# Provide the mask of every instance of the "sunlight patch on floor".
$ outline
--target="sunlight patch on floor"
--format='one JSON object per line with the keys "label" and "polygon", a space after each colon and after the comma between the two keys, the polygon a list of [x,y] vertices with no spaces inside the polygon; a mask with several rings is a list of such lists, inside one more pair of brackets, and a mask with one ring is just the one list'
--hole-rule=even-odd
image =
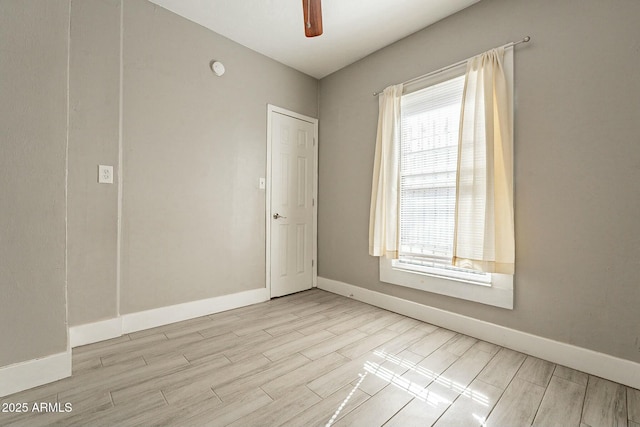
{"label": "sunlight patch on floor", "polygon": [[473,417],[479,422],[482,427],[485,427],[486,425],[486,417],[482,417],[475,414],[472,414]]}
{"label": "sunlight patch on floor", "polygon": [[354,393],[359,387],[362,382],[367,375],[366,371],[364,374],[359,374],[360,379],[340,405],[331,418],[324,427],[329,427],[333,424],[344,407],[348,402]]}
{"label": "sunlight patch on floor", "polygon": [[[485,406],[489,406],[489,400],[487,396],[481,393],[476,392],[471,388],[447,378],[406,359],[390,354],[380,350],[376,350],[373,354],[396,365],[417,373],[432,381],[452,390],[459,395],[473,400]],[[385,367],[378,363],[367,361],[364,366],[365,371],[370,373],[404,390],[423,401],[435,406],[441,403],[452,403],[435,393],[431,392],[423,387],[408,380],[401,375]]]}

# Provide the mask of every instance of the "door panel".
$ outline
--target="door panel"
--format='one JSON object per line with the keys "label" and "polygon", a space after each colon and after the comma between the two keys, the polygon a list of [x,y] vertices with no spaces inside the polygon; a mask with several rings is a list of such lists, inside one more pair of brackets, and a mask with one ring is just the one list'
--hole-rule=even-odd
{"label": "door panel", "polygon": [[315,124],[275,112],[271,116],[271,182],[271,242],[270,253],[271,263],[270,276],[272,297],[284,295],[312,288],[313,280],[312,258],[313,254],[313,170],[315,152],[314,143]]}

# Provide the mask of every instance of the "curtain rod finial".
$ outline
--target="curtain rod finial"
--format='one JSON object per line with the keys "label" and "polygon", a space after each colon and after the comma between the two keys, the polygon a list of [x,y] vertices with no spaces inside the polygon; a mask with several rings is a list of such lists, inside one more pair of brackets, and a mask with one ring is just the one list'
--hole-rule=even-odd
{"label": "curtain rod finial", "polygon": [[529,42],[531,39],[531,37],[529,36],[525,36],[527,37],[524,37],[523,41],[525,42]]}

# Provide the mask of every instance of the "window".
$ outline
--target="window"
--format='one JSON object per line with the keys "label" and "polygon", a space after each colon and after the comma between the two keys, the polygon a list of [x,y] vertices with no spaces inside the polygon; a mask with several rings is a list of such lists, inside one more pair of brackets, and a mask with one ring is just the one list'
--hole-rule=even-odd
{"label": "window", "polygon": [[[420,82],[420,86],[405,87],[401,101],[399,142],[400,146],[400,169],[399,244],[397,261],[380,256],[380,281],[510,309],[513,309],[513,275],[484,273],[480,271],[454,267],[452,263],[455,219],[456,175],[458,164],[458,142],[461,105],[463,96],[465,67],[461,66]],[[510,48],[505,54],[505,70],[509,92],[513,94],[513,54]]]}
{"label": "window", "polygon": [[455,214],[457,154],[460,114],[464,85],[464,76],[460,76],[403,96],[401,103],[400,154],[400,238],[399,259],[394,262],[394,267],[461,279],[480,284],[489,284],[492,275],[452,266]]}

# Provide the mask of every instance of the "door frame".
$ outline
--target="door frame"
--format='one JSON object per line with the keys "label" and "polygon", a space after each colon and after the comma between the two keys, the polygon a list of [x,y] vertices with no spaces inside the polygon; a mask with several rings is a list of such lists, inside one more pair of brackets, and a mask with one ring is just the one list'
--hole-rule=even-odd
{"label": "door frame", "polygon": [[312,272],[312,287],[317,287],[317,220],[318,202],[317,198],[318,190],[318,119],[314,118],[291,111],[271,104],[267,104],[267,142],[266,175],[265,217],[266,235],[266,244],[265,248],[266,262],[266,286],[269,297],[271,299],[271,217],[272,200],[271,198],[272,150],[272,120],[274,114],[280,114],[304,121],[308,122],[314,125],[314,140],[313,144],[314,150],[313,175],[312,193],[313,203],[312,234],[312,259],[313,263]]}

